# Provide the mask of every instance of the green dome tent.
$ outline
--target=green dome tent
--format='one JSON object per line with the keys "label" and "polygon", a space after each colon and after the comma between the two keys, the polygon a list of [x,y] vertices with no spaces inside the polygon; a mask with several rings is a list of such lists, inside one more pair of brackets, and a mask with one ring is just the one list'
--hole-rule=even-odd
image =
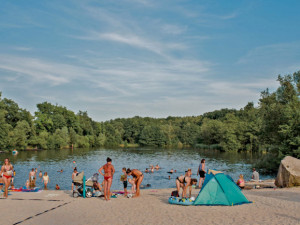
{"label": "green dome tent", "polygon": [[194,205],[236,205],[240,204],[251,203],[244,195],[241,191],[239,187],[235,184],[231,177],[226,175],[219,171],[209,170],[208,174],[207,174],[201,190],[198,195],[193,204]]}

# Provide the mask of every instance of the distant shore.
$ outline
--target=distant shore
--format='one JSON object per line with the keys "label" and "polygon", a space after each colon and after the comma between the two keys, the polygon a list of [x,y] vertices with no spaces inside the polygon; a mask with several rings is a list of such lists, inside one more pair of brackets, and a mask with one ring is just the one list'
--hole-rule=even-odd
{"label": "distant shore", "polygon": [[[296,188],[275,189],[271,188],[246,190],[243,192],[248,199],[254,203],[235,206],[187,206],[171,205],[167,203],[171,192],[175,189],[152,189],[142,190],[140,198],[130,199],[120,196],[107,202],[100,198],[73,198],[70,191],[44,191],[37,193],[22,193],[12,192],[8,199],[0,198],[0,209],[2,217],[1,220],[2,224],[76,224],[154,224],[202,224],[200,223],[210,224],[299,224],[300,218],[299,212],[300,208],[300,187]],[[197,196],[199,190],[193,189],[192,195]]]}

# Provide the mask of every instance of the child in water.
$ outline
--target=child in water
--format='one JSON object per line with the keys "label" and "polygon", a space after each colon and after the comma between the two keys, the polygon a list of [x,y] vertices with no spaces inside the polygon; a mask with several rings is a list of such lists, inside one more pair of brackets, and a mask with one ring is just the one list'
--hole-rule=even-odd
{"label": "child in water", "polygon": [[124,182],[123,183],[124,189],[124,196],[127,196],[127,183],[128,185],[127,179],[126,168],[124,168],[126,167],[122,168],[123,175],[121,175],[121,177],[120,181]]}
{"label": "child in water", "polygon": [[49,175],[48,177],[47,172],[45,172],[43,177],[42,180],[44,184],[44,189],[47,190],[47,185],[49,181],[50,183]]}

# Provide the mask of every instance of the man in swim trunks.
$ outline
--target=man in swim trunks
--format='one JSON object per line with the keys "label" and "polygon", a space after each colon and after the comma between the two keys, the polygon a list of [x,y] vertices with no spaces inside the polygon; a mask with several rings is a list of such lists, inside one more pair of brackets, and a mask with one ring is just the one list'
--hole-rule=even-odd
{"label": "man in swim trunks", "polygon": [[29,178],[30,188],[34,188],[35,187],[36,173],[34,168],[32,168],[32,169],[29,173]]}
{"label": "man in swim trunks", "polygon": [[[110,200],[110,196],[111,196],[110,190],[113,178],[113,176],[115,172],[114,166],[112,165],[112,161],[109,157],[107,159],[107,163],[101,167],[98,171],[103,177],[104,175],[104,196],[106,201]],[[102,170],[104,170],[104,174],[103,175]]]}

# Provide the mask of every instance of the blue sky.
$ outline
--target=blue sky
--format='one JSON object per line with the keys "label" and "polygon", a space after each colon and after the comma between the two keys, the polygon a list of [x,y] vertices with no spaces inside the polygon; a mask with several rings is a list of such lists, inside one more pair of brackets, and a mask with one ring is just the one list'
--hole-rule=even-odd
{"label": "blue sky", "polygon": [[18,0],[18,1],[0,1],[0,89],[2,96],[13,99],[22,107],[34,112],[37,104],[46,101],[64,106],[76,112],[80,110],[87,111],[90,116],[97,121],[137,116],[163,117],[172,116],[192,116],[223,108],[241,108],[251,101],[257,103],[261,92],[267,88],[275,90],[278,85],[276,79],[278,74],[287,74],[300,70],[300,30],[299,15],[300,1],[239,0],[235,1],[167,0],[158,1],[152,0],[87,1],[77,0],[60,0],[44,1]]}

